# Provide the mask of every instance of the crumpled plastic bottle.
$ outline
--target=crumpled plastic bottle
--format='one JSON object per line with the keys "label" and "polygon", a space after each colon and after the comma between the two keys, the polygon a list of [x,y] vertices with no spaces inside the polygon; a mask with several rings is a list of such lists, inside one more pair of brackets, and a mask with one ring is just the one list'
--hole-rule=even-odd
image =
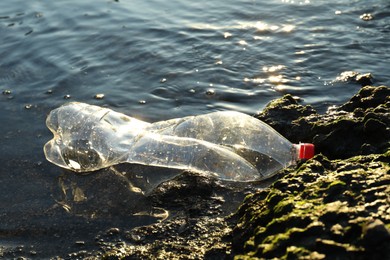
{"label": "crumpled plastic bottle", "polygon": [[71,102],[51,111],[45,122],[55,137],[44,145],[44,152],[47,160],[61,167],[78,172],[84,172],[93,171],[122,163],[130,163],[179,169],[193,171],[205,174],[229,181],[256,181],[270,177],[279,170],[295,163],[300,159],[308,159],[314,156],[314,144],[293,144],[264,122],[245,114],[232,111],[223,111],[195,116],[191,116],[152,123],[148,123],[102,107],[76,102]]}

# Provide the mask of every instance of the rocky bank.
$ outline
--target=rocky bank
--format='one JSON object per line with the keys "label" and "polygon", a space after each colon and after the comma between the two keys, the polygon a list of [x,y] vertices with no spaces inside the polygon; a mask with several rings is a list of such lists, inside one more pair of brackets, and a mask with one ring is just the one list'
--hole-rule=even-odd
{"label": "rocky bank", "polygon": [[[317,155],[312,159],[284,170],[265,182],[238,185],[233,183],[228,183],[186,172],[164,182],[146,194],[139,193],[137,187],[129,185],[132,174],[118,175],[115,195],[109,190],[103,190],[107,181],[112,182],[115,173],[110,170],[94,175],[93,179],[85,179],[84,192],[97,186],[107,198],[96,195],[92,201],[84,201],[83,193],[74,200],[76,192],[72,192],[73,204],[68,204],[73,212],[87,219],[89,207],[94,209],[95,218],[121,218],[126,220],[128,215],[138,215],[124,209],[129,201],[138,201],[148,207],[142,209],[153,216],[154,221],[150,225],[134,227],[124,225],[111,227],[101,231],[89,241],[75,241],[80,249],[66,255],[53,257],[55,259],[253,259],[390,259],[390,88],[385,86],[365,86],[345,104],[333,108],[324,114],[319,114],[310,106],[304,106],[290,94],[273,101],[256,117],[268,123],[292,142],[311,142],[315,144]],[[22,256],[20,252],[0,248],[0,253],[6,257]],[[38,253],[30,258],[40,257]],[[83,248],[87,244],[92,246]]]}
{"label": "rocky bank", "polygon": [[158,187],[152,194],[155,205],[170,205],[180,209],[178,215],[160,223],[123,232],[125,242],[121,247],[114,246],[100,252],[108,259],[126,258],[189,259],[255,259],[390,259],[390,152],[389,148],[390,132],[390,88],[383,86],[365,86],[344,105],[334,108],[323,114],[318,114],[312,107],[300,105],[298,100],[289,95],[270,103],[258,118],[265,121],[293,142],[314,142],[318,153],[313,159],[280,172],[269,182],[273,183],[268,188],[247,190],[248,195],[236,213],[225,217],[218,210],[227,200],[221,195],[217,192],[229,188],[218,182],[187,173]]}
{"label": "rocky bank", "polygon": [[383,86],[365,86],[345,104],[322,115],[317,114],[310,106],[301,106],[289,95],[270,103],[259,118],[265,121],[294,142],[301,140],[314,143],[319,154],[307,162],[279,173],[277,180],[268,188],[248,196],[235,215],[237,223],[233,229],[232,242],[235,259],[259,258],[302,259],[390,259],[390,153],[389,149],[390,131],[390,88]]}

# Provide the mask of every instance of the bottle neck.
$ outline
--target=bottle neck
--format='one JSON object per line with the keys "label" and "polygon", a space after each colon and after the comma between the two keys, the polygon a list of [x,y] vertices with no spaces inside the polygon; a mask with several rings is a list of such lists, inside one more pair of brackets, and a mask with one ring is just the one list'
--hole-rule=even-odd
{"label": "bottle neck", "polygon": [[291,149],[291,159],[293,164],[297,164],[296,163],[300,158],[299,159],[300,149],[300,145],[298,144],[293,144],[293,145]]}

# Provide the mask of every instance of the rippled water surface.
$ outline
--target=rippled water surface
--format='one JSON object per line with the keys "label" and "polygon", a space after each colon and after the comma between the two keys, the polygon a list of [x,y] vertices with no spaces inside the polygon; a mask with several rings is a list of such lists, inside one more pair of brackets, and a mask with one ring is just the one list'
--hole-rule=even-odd
{"label": "rippled water surface", "polygon": [[[310,104],[320,111],[325,111],[327,107],[345,102],[361,87],[356,83],[336,79],[343,71],[372,72],[375,85],[390,84],[390,3],[386,0],[331,0],[327,1],[253,0],[199,1],[127,0],[113,1],[107,0],[87,1],[61,0],[57,1],[41,0],[27,1],[5,0],[0,2],[0,81],[1,127],[0,148],[1,154],[0,185],[0,245],[16,244],[29,238],[22,234],[30,229],[39,230],[47,236],[47,225],[53,230],[53,237],[61,228],[58,219],[39,214],[62,205],[61,199],[72,189],[74,198],[84,198],[77,191],[74,180],[63,180],[63,171],[45,161],[42,150],[43,144],[51,138],[44,121],[49,111],[68,101],[79,101],[106,106],[149,122],[220,110],[235,110],[252,114],[262,109],[269,101],[288,93],[300,97],[304,104]],[[75,219],[69,218],[67,225],[75,225]],[[102,99],[93,98],[98,94],[105,94]]]}

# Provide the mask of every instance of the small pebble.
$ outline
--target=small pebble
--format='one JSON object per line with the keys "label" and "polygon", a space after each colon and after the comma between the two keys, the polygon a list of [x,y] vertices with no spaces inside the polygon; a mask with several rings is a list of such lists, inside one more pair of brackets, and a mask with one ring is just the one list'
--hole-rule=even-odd
{"label": "small pebble", "polygon": [[111,228],[107,230],[107,234],[110,235],[119,234],[120,233],[120,229],[118,228]]}
{"label": "small pebble", "polygon": [[97,94],[93,97],[96,99],[103,99],[105,95],[101,93],[99,94]]}
{"label": "small pebble", "polygon": [[85,245],[85,241],[76,241],[75,244],[78,245],[82,246]]}

